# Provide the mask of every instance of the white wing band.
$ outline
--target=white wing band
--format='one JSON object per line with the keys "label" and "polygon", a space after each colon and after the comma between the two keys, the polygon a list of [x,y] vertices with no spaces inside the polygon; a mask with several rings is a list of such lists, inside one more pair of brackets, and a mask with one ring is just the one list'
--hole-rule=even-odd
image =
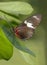
{"label": "white wing band", "polygon": [[36,18],[34,19],[40,20],[37,16],[33,16],[33,18]]}
{"label": "white wing band", "polygon": [[32,26],[34,25],[33,24],[28,22],[25,20],[24,22],[27,26],[28,27],[34,29],[36,28]]}

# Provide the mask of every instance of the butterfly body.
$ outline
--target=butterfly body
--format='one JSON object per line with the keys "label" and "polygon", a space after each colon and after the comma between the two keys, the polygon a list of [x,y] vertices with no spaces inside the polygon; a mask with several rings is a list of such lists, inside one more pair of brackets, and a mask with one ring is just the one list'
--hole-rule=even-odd
{"label": "butterfly body", "polygon": [[41,15],[39,14],[37,15],[35,15],[30,17],[25,20],[18,26],[14,28],[14,32],[16,36],[22,39],[27,39],[31,38],[34,32],[34,31],[39,24],[41,20]]}

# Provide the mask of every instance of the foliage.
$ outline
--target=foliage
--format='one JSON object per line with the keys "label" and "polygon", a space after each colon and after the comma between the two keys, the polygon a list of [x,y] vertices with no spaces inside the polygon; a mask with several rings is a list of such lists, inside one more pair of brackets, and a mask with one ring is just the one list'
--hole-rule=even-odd
{"label": "foliage", "polygon": [[[20,20],[21,16],[27,16],[31,14],[33,10],[33,9],[30,4],[29,4],[25,2],[15,1],[17,2],[4,2],[0,3],[0,30],[1,28],[0,32],[1,30],[0,35],[0,50],[1,48],[0,54],[0,58],[3,59],[7,59],[7,60],[12,56],[13,48],[11,44],[11,43],[18,49],[25,52],[30,54],[34,56],[35,56],[35,55],[32,51],[25,47],[27,46],[20,44],[20,43],[17,38],[14,34],[13,29],[13,27],[19,25],[17,24],[21,23],[22,20]],[[3,32],[3,36],[2,34]],[[5,37],[5,38],[4,39],[4,37]],[[3,41],[2,42],[2,40],[3,40]],[[2,47],[3,47],[3,48],[2,49]]]}

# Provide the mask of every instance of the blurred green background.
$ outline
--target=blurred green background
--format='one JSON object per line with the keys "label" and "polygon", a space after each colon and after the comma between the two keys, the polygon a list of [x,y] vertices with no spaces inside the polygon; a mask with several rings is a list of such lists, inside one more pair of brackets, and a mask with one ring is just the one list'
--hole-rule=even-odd
{"label": "blurred green background", "polygon": [[[0,65],[47,65],[47,0],[0,0],[0,4],[1,2],[5,2],[5,1],[25,1],[31,4],[31,6],[34,8],[34,12],[33,13],[41,13],[42,14],[42,21],[39,27],[36,29],[35,34],[33,35],[33,39],[30,40],[28,40],[24,42],[24,41],[22,42],[22,41],[19,42],[24,43],[28,48],[31,49],[33,52],[35,52],[36,55],[36,57],[34,57],[26,53],[23,53],[24,52],[18,51],[19,50],[14,47],[14,52],[12,58],[9,61],[5,61],[5,60],[0,60]],[[36,35],[34,36],[34,35]]]}

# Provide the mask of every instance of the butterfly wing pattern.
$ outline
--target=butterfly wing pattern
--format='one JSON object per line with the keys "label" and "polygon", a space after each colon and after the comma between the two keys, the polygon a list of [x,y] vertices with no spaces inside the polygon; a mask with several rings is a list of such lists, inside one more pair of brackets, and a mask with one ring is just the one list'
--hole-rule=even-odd
{"label": "butterfly wing pattern", "polygon": [[28,39],[32,37],[34,31],[39,24],[41,20],[42,17],[41,14],[39,14],[31,16],[26,19],[18,26],[14,28],[14,32],[16,36],[22,39]]}

